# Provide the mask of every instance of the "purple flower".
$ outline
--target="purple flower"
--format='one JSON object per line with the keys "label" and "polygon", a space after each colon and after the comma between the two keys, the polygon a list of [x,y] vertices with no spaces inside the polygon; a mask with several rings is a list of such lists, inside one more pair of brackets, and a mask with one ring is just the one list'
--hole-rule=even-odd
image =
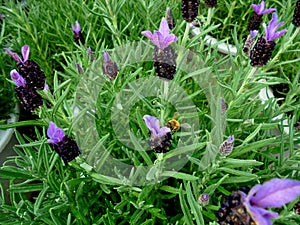
{"label": "purple flower", "polygon": [[146,114],[143,118],[145,121],[146,125],[150,131],[153,136],[161,137],[171,132],[171,129],[167,127],[163,127],[161,128],[159,124],[159,120],[155,117],[147,115]]}
{"label": "purple flower", "polygon": [[279,22],[278,24],[278,17],[276,13],[273,13],[272,16],[272,20],[269,22],[268,27],[267,27],[265,23],[263,25],[266,35],[265,39],[268,41],[272,41],[277,38],[281,36],[287,32],[286,28],[278,32],[275,31],[285,23],[283,22]]}
{"label": "purple flower", "polygon": [[152,35],[152,32],[148,30],[147,31],[143,31],[142,34],[146,37],[150,39],[150,41],[160,49],[164,49],[169,46],[172,42],[176,42],[177,41],[177,37],[173,34],[170,34],[170,28],[169,28],[167,20],[164,18],[162,18],[159,29],[158,31],[155,30]]}
{"label": "purple flower", "polygon": [[283,205],[292,201],[297,198],[300,194],[300,181],[293,180],[287,179],[280,179],[276,178],[267,182],[262,185],[259,184],[254,186],[247,195],[243,192],[239,191],[242,197],[242,202],[245,207],[247,211],[251,216],[255,223],[259,225],[271,225],[272,223],[271,218],[278,218],[278,214],[267,210],[265,208],[273,207],[278,208],[282,207]]}
{"label": "purple flower", "polygon": [[15,70],[15,69],[10,72],[11,79],[15,82],[18,87],[22,87],[20,86],[24,87],[26,86],[26,82],[24,78]]}
{"label": "purple flower", "polygon": [[47,136],[51,139],[48,139],[48,143],[55,144],[56,144],[62,141],[65,136],[65,134],[63,130],[63,129],[57,127],[55,123],[51,121],[49,124],[49,126],[47,130]]}
{"label": "purple flower", "polygon": [[92,60],[93,62],[95,60],[95,56],[92,51],[90,47],[88,47],[87,52],[88,58]]}
{"label": "purple flower", "polygon": [[21,63],[25,63],[28,59],[29,57],[30,47],[27,45],[26,45],[22,47],[21,50],[23,58],[23,60],[19,57],[17,53],[13,52],[7,48],[4,48],[5,51],[16,61]]}
{"label": "purple flower", "polygon": [[174,27],[174,21],[171,15],[170,7],[169,9],[168,7],[166,11],[167,13],[167,22],[170,30],[172,30]]}
{"label": "purple flower", "polygon": [[79,20],[76,20],[75,25],[75,27],[72,23],[71,26],[71,27],[74,33],[78,35],[80,33],[81,29],[80,25],[78,21]]}
{"label": "purple flower", "polygon": [[251,6],[254,10],[256,14],[261,15],[270,13],[275,11],[276,10],[275,8],[271,8],[264,10],[265,8],[265,3],[263,0],[261,3],[257,5],[258,4],[251,4]]}
{"label": "purple flower", "polygon": [[234,141],[234,135],[230,135],[232,136],[229,136],[227,140],[226,140],[221,144],[219,149],[221,154],[224,156],[226,156],[230,155],[233,149]]}
{"label": "purple flower", "polygon": [[205,193],[203,194],[201,194],[198,199],[199,204],[203,205],[204,206],[208,205],[209,201],[209,194]]}
{"label": "purple flower", "polygon": [[83,74],[84,72],[82,67],[77,63],[75,63],[75,67],[76,67],[79,74]]}
{"label": "purple flower", "polygon": [[102,66],[103,71],[106,76],[108,76],[108,78],[112,80],[116,78],[118,72],[118,68],[116,63],[111,60],[106,50],[105,50],[103,55],[104,59],[104,62]]}
{"label": "purple flower", "polygon": [[257,36],[258,32],[258,30],[251,30],[250,32],[250,36],[253,38],[255,38]]}

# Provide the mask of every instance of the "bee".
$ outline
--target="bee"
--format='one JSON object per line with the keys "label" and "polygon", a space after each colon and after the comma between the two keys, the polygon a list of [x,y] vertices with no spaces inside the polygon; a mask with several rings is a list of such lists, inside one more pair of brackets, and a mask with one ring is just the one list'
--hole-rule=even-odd
{"label": "bee", "polygon": [[176,120],[174,119],[169,120],[166,124],[166,127],[168,127],[172,130],[171,131],[175,132],[179,130],[181,127],[180,123]]}

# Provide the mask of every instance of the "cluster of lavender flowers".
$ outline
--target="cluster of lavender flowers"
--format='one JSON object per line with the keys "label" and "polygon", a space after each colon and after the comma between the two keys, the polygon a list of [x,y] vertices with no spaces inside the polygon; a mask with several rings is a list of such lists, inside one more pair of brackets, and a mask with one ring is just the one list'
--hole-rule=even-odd
{"label": "cluster of lavender flowers", "polygon": [[23,59],[18,56],[18,54],[6,48],[5,49],[8,54],[16,61],[18,70],[12,70],[10,74],[12,79],[17,86],[15,90],[18,97],[24,109],[29,112],[33,112],[38,108],[43,105],[43,100],[41,96],[38,92],[39,90],[48,89],[48,85],[46,83],[46,77],[44,73],[40,68],[38,64],[32,60],[29,60],[30,47],[26,45],[21,48]]}
{"label": "cluster of lavender flowers", "polygon": [[[254,9],[254,13],[250,19],[248,26],[249,35],[243,48],[243,51],[250,56],[250,64],[255,67],[258,66],[263,66],[267,64],[271,57],[273,51],[274,51],[276,44],[274,40],[280,37],[287,32],[286,28],[280,31],[276,31],[285,23],[281,22],[278,22],[278,16],[274,11],[277,9],[273,8],[265,9],[265,2],[263,1],[259,4],[253,4],[250,6]],[[255,43],[255,38],[257,35],[262,22],[262,18],[264,14],[268,14],[273,12],[272,18],[268,25],[268,27],[264,22],[263,25],[265,36],[261,35]]]}

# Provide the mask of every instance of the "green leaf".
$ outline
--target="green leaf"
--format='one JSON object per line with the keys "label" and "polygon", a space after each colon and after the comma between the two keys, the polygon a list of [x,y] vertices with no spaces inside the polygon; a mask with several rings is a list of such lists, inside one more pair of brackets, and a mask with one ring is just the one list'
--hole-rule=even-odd
{"label": "green leaf", "polygon": [[189,181],[198,180],[199,178],[195,176],[189,174],[173,171],[165,171],[161,173],[162,178],[163,176],[168,177],[172,177],[178,179],[187,180]]}
{"label": "green leaf", "polygon": [[189,209],[187,204],[185,198],[182,187],[182,185],[180,185],[180,187],[179,198],[182,211],[184,215],[184,220],[187,225],[193,225],[192,218],[193,218],[190,212],[190,209]]}

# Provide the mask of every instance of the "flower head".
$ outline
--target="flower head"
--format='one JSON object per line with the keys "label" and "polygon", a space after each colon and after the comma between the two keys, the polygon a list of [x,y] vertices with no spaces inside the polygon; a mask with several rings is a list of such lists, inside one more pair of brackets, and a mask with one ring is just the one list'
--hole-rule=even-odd
{"label": "flower head", "polygon": [[159,120],[155,117],[147,115],[146,114],[143,118],[146,124],[146,125],[150,131],[152,135],[156,136],[161,137],[171,132],[171,129],[167,127],[163,127],[161,128],[159,124]]}
{"label": "flower head", "polygon": [[276,10],[275,8],[271,8],[264,10],[265,8],[265,4],[264,0],[259,4],[251,4],[251,6],[254,10],[256,14],[261,15],[270,13],[275,11]]}
{"label": "flower head", "polygon": [[18,87],[23,86],[21,87],[25,87],[26,86],[26,82],[24,78],[15,70],[15,69],[10,72],[11,79],[15,82]]}
{"label": "flower head", "polygon": [[174,19],[172,18],[170,8],[167,8],[166,13],[167,11],[167,22],[170,30],[172,30],[174,27]]}
{"label": "flower head", "polygon": [[65,134],[63,130],[63,129],[57,127],[57,125],[53,122],[51,121],[49,124],[49,126],[47,130],[47,135],[50,139],[49,138],[48,143],[55,144],[60,143],[58,142],[62,141],[65,136]]}
{"label": "flower head", "polygon": [[24,63],[28,60],[29,56],[30,48],[28,45],[26,45],[22,47],[21,50],[23,58],[23,59],[20,58],[17,53],[13,52],[7,48],[4,48],[5,51],[17,62]]}
{"label": "flower head", "polygon": [[279,208],[297,198],[300,194],[300,181],[293,180],[287,179],[281,179],[275,178],[267,182],[262,185],[255,185],[250,191],[247,196],[244,192],[240,192],[243,205],[245,206],[247,211],[251,216],[254,221],[259,225],[272,225],[271,218],[277,218],[278,214],[274,212],[269,211],[264,208],[272,207]]}
{"label": "flower head", "polygon": [[200,204],[204,206],[208,205],[209,201],[209,194],[205,193],[203,194],[202,194],[199,196],[198,201]]}
{"label": "flower head", "polygon": [[267,27],[265,23],[263,25],[266,35],[265,39],[268,41],[272,41],[277,38],[281,36],[287,32],[286,28],[278,32],[275,31],[285,23],[283,22],[279,22],[278,24],[278,17],[276,13],[273,13],[272,16],[272,20],[269,22],[268,27]]}
{"label": "flower head", "polygon": [[230,155],[233,149],[234,141],[234,135],[230,135],[232,136],[229,136],[227,140],[226,140],[221,144],[219,149],[221,154],[224,156],[226,156]]}
{"label": "flower head", "polygon": [[159,29],[158,31],[155,30],[152,35],[152,32],[148,30],[147,31],[143,31],[142,34],[146,37],[150,39],[153,43],[156,46],[160,49],[164,49],[167,47],[172,43],[177,41],[177,37],[173,34],[169,34],[170,30],[167,20],[164,18],[162,18]]}
{"label": "flower head", "polygon": [[81,30],[80,24],[79,24],[78,20],[76,20],[75,25],[75,27],[72,23],[71,26],[71,27],[73,31],[75,34],[79,34]]}
{"label": "flower head", "polygon": [[105,49],[103,56],[104,60],[104,61],[102,66],[103,72],[108,78],[112,80],[116,78],[118,71],[118,69],[117,64],[110,59],[109,55]]}

